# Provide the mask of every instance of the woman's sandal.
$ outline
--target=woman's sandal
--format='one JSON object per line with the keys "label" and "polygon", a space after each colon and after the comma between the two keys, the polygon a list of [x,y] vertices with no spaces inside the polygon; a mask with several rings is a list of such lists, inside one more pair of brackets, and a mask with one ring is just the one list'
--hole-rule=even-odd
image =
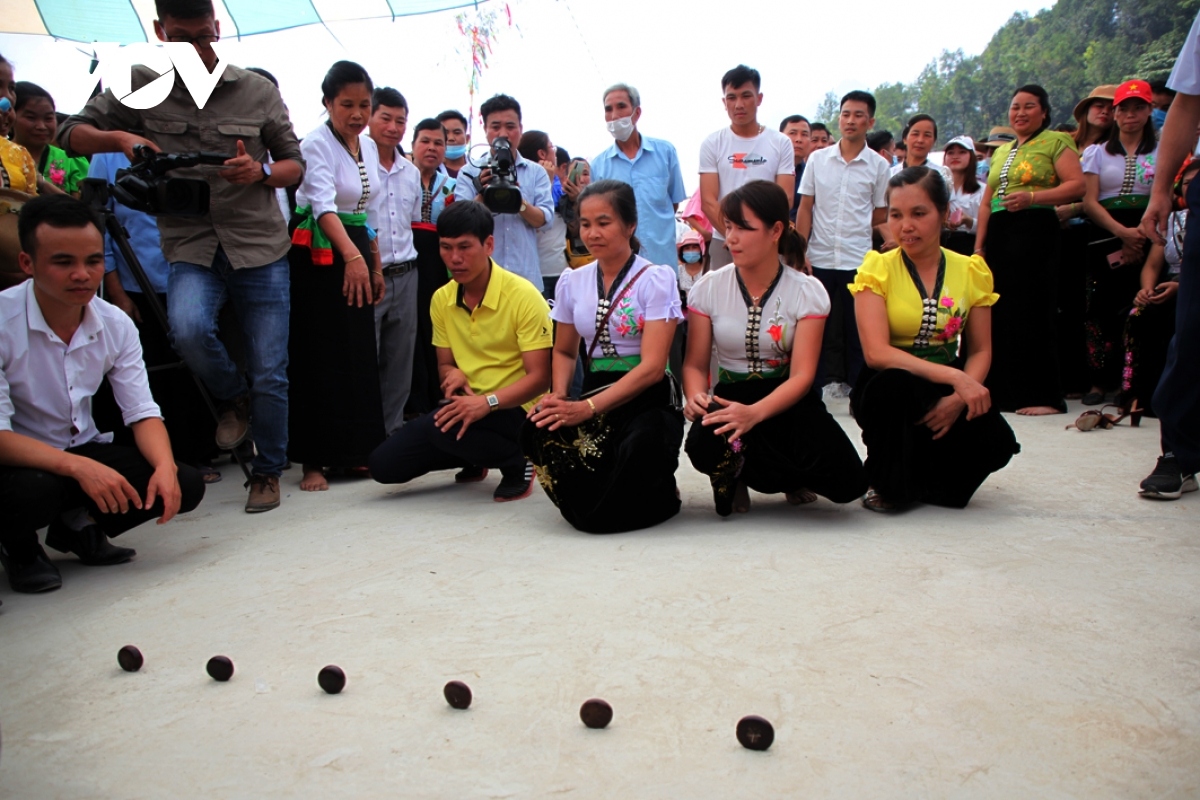
{"label": "woman's sandal", "polygon": [[870,488],[862,500],[863,507],[869,510],[880,513],[892,513],[899,510],[898,506],[885,500],[875,489]]}
{"label": "woman's sandal", "polygon": [[[1073,428],[1086,432],[1097,428],[1104,429],[1111,429],[1127,417],[1131,419],[1131,427],[1139,427],[1143,411],[1138,408],[1135,400],[1128,412],[1115,405],[1106,405],[1102,409],[1085,411],[1074,423],[1067,425],[1065,429]],[[1117,410],[1118,414],[1106,414],[1103,410],[1111,407]]]}

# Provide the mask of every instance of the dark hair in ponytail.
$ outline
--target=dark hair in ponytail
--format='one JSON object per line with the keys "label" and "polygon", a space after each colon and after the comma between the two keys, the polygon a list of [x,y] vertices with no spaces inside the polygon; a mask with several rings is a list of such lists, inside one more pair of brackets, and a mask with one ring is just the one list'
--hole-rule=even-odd
{"label": "dark hair in ponytail", "polygon": [[739,227],[748,229],[752,227],[746,220],[745,211],[747,207],[768,229],[778,222],[783,225],[783,233],[778,243],[778,251],[788,266],[799,269],[803,265],[808,243],[790,224],[790,200],[784,190],[775,182],[763,180],[755,180],[747,183],[725,196],[721,202],[721,212],[727,220]]}
{"label": "dark hair in ponytail", "polygon": [[[604,197],[624,224],[636,229],[638,221],[636,198],[632,187],[623,181],[607,179],[591,183],[582,191],[578,198],[578,208],[582,208],[583,201],[591,197]],[[635,254],[641,252],[641,242],[634,233],[630,235],[630,247]]]}

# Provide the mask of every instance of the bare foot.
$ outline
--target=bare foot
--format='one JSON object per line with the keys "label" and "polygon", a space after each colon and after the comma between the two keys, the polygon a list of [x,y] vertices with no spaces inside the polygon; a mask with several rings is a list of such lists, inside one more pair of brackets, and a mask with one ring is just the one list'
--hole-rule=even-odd
{"label": "bare foot", "polygon": [[785,498],[790,505],[797,506],[814,502],[817,500],[817,495],[809,490],[802,488],[795,491],[785,493]]}
{"label": "bare foot", "polygon": [[747,513],[750,509],[750,499],[746,485],[740,482],[736,484],[734,496],[732,503],[733,510],[738,513]]}
{"label": "bare foot", "polygon": [[326,491],[328,488],[328,484],[321,467],[316,465],[306,464],[302,465],[303,475],[300,484],[301,490],[309,492]]}
{"label": "bare foot", "polygon": [[1018,409],[1015,413],[1019,415],[1030,416],[1035,416],[1052,415],[1065,413],[1065,411],[1049,406],[1032,406]]}

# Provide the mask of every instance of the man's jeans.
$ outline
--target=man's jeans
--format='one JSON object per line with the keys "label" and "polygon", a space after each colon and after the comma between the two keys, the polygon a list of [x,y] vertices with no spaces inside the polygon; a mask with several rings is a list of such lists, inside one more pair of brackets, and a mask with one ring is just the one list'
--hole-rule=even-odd
{"label": "man's jeans", "polygon": [[[211,267],[184,262],[172,262],[168,286],[170,334],[172,345],[188,366],[202,380],[218,404],[251,393],[251,418],[257,454],[250,467],[253,474],[280,476],[286,462],[288,411],[288,343],[290,304],[290,272],[287,257],[264,266],[234,270],[222,248],[217,250]],[[218,337],[218,314],[227,300],[232,300],[244,339],[249,387]]]}

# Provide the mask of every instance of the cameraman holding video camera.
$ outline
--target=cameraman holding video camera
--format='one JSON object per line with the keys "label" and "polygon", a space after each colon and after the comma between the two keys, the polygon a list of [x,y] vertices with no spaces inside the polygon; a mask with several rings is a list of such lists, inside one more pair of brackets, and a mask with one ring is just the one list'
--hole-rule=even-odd
{"label": "cameraman holding video camera", "polygon": [[[459,191],[469,199],[468,185],[474,184],[477,193],[474,199],[486,205],[493,213],[495,224],[494,260],[508,271],[526,278],[541,292],[544,288],[541,274],[536,231],[553,219],[553,201],[550,181],[544,168],[521,157],[517,150],[523,131],[520,105],[514,98],[499,93],[485,102],[480,109],[491,154],[485,166],[478,166],[469,159],[459,174]],[[504,174],[504,162],[512,162],[512,174]],[[519,196],[503,189],[513,183]]]}
{"label": "cameraman holding video camera", "polygon": [[[172,266],[167,290],[171,342],[192,371],[202,379],[221,409],[216,438],[221,449],[233,449],[247,438],[253,418],[256,449],[246,512],[267,511],[280,505],[279,477],[286,462],[288,411],[288,331],[290,307],[289,235],[276,200],[275,189],[299,183],[305,170],[300,147],[279,91],[270,81],[244,69],[222,63],[223,72],[204,108],[200,110],[178,76],[168,98],[156,107],[141,111],[124,106],[108,89],[60,126],[57,142],[71,155],[121,151],[136,163],[135,146],[174,153],[213,151],[232,155],[221,168],[179,169],[172,177],[205,179],[211,192],[210,212],[196,217],[158,216],[163,251]],[[212,46],[221,37],[211,0],[156,0],[155,32],[161,41],[192,43],[209,73],[218,68],[219,59]],[[216,334],[218,314],[227,299],[233,302],[244,334],[249,386]],[[140,88],[158,76],[140,67],[134,71],[133,88]]]}

